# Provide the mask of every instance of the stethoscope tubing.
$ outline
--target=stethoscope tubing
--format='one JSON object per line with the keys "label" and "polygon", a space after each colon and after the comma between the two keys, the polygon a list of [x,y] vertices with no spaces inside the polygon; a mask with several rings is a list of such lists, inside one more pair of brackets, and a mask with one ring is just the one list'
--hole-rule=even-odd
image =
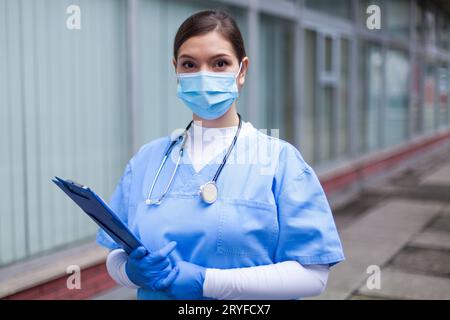
{"label": "stethoscope tubing", "polygon": [[[151,204],[159,205],[168,192],[172,183],[176,173],[178,170],[180,162],[184,152],[184,149],[187,138],[187,133],[193,122],[193,119],[185,129],[182,135],[178,136],[176,139],[171,142],[166,151],[152,183],[146,201],[145,201],[147,205],[153,205]],[[172,150],[177,143],[179,143],[180,138],[182,139],[178,157],[175,167],[172,173],[169,181],[160,197],[156,200],[152,200],[151,197],[155,186],[161,172]],[[216,182],[222,170],[225,165],[228,158],[235,145],[241,129],[242,124],[242,120],[240,114],[238,113],[239,122],[237,130],[232,142],[229,148],[212,180],[205,184],[213,183],[217,190]],[[203,185],[200,189],[202,190]]]}

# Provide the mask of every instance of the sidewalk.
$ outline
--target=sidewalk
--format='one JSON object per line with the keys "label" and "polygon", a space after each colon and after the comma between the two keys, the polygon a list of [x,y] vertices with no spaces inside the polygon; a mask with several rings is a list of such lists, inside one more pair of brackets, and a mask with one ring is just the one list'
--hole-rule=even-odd
{"label": "sidewalk", "polygon": [[[446,150],[440,156],[408,168],[392,178],[368,189],[359,197],[334,213],[346,256],[346,261],[333,267],[326,292],[316,299],[450,299],[450,150]],[[366,284],[368,277],[372,278],[373,272],[367,267],[377,265],[380,269],[380,289],[370,289]]]}

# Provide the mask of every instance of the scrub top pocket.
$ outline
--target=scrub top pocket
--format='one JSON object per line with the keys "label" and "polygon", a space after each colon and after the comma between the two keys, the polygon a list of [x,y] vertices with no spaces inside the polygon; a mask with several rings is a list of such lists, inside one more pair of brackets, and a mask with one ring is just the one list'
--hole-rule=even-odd
{"label": "scrub top pocket", "polygon": [[253,201],[234,199],[221,199],[216,202],[219,218],[217,243],[217,254],[222,255],[258,256],[265,255],[272,256],[275,249],[278,237],[278,230],[277,209],[274,205]]}

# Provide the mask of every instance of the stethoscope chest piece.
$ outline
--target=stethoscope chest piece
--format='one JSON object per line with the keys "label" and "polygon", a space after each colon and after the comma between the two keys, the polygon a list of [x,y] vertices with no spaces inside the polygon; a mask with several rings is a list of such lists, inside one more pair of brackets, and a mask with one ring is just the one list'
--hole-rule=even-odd
{"label": "stethoscope chest piece", "polygon": [[145,200],[146,205],[158,205],[162,202],[160,200],[156,200],[150,199],[149,198]]}
{"label": "stethoscope chest piece", "polygon": [[214,203],[217,199],[218,193],[218,189],[216,183],[213,181],[209,181],[200,187],[200,196],[205,203],[210,204]]}

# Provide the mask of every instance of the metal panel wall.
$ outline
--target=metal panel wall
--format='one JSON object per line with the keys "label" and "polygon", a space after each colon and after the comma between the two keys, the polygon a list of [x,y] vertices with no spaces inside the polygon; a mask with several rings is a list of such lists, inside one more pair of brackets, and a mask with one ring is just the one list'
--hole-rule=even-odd
{"label": "metal panel wall", "polygon": [[[89,185],[105,198],[109,198],[129,156],[127,129],[127,97],[125,0],[39,0],[0,0],[0,248],[0,266],[5,264],[90,237],[95,233],[96,227],[50,180],[55,175],[69,178]],[[70,30],[66,27],[67,7],[74,4],[81,8],[81,30]]]}

